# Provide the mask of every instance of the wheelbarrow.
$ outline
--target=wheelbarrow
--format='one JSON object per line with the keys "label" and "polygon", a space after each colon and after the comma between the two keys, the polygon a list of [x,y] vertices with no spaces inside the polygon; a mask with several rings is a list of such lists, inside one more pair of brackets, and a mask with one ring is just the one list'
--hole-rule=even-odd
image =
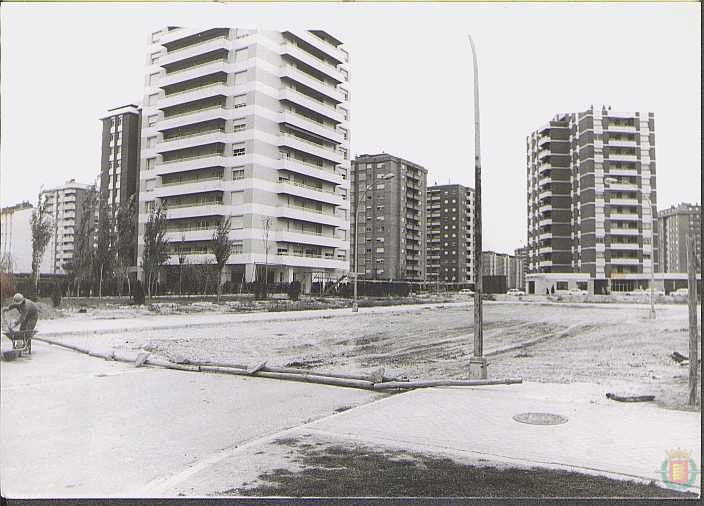
{"label": "wheelbarrow", "polygon": [[31,355],[32,343],[32,337],[38,332],[35,330],[14,330],[8,325],[6,329],[3,330],[3,334],[12,341],[12,350],[3,353],[3,358],[6,360],[13,360],[22,355],[23,352]]}

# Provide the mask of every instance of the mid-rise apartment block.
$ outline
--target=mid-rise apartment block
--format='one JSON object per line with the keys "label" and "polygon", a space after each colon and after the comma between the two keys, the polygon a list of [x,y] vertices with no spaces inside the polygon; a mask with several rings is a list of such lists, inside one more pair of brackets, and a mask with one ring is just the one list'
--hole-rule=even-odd
{"label": "mid-rise apartment block", "polygon": [[684,273],[688,271],[687,256],[687,249],[690,237],[695,236],[695,254],[701,262],[701,206],[683,203],[658,212],[660,244],[660,264],[662,272]]}
{"label": "mid-rise apartment block", "polygon": [[71,263],[73,258],[75,233],[79,230],[82,217],[81,210],[85,208],[87,200],[97,198],[97,191],[94,185],[77,183],[73,178],[60,186],[52,189],[42,190],[40,198],[44,199],[46,206],[46,212],[52,223],[52,231],[51,238],[45,252],[45,258],[49,258],[50,272],[54,274],[65,274],[64,266]]}
{"label": "mid-rise apartment block", "polygon": [[[0,209],[0,259],[5,269],[16,274],[27,274],[32,272],[32,243],[31,220],[34,208],[30,202],[23,202],[16,205]],[[53,273],[53,269],[48,256],[45,256],[40,266],[40,273]]]}
{"label": "mid-rise apartment block", "polygon": [[171,27],[152,34],[149,44],[142,121],[140,188],[140,242],[149,212],[158,205],[167,207],[168,239],[188,255],[190,263],[202,263],[211,260],[210,244],[214,228],[226,217],[230,217],[235,250],[227,263],[226,276],[234,282],[253,281],[268,271],[270,283],[301,281],[307,290],[313,278],[334,278],[347,272],[349,261],[349,145],[350,135],[349,56],[338,39],[325,31],[266,31],[225,28],[200,29]]}
{"label": "mid-rise apartment block", "polygon": [[457,184],[428,186],[426,203],[427,215],[427,235],[426,239],[427,249],[427,281],[431,282],[460,283],[473,282],[473,194],[473,189]]}
{"label": "mid-rise apartment block", "polygon": [[101,118],[102,127],[101,162],[99,183],[100,199],[109,205],[114,212],[120,204],[136,194],[139,177],[141,122],[141,110],[139,106],[132,104],[110,109],[105,117]]}
{"label": "mid-rise apartment block", "polygon": [[373,155],[364,154],[356,157],[352,164],[352,172],[350,197],[352,205],[352,249],[354,245],[355,214],[358,214],[359,222],[357,228],[357,252],[353,251],[350,260],[350,271],[354,269],[356,253],[358,257],[358,271],[360,276],[367,279],[425,281],[426,233],[426,213],[427,169],[417,164],[389,154],[382,153]]}
{"label": "mid-rise apartment block", "polygon": [[559,114],[527,138],[528,218],[528,268],[530,273],[582,273],[588,275],[597,293],[604,291],[612,280],[644,278],[655,268],[657,232],[653,224],[657,205],[656,194],[655,129],[653,113],[616,112],[607,107],[593,108],[583,112]]}

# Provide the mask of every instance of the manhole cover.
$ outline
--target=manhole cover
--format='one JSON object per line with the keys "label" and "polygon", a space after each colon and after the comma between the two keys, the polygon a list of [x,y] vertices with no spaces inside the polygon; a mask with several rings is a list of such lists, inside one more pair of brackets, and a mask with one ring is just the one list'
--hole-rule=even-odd
{"label": "manhole cover", "polygon": [[513,419],[518,422],[523,423],[537,425],[556,425],[566,423],[569,419],[560,415],[548,413],[521,413],[513,416]]}

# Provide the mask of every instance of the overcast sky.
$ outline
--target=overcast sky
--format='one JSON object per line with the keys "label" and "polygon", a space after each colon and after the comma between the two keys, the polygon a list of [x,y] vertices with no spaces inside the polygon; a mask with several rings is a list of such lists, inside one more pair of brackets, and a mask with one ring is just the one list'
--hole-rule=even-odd
{"label": "overcast sky", "polygon": [[655,112],[658,208],[681,202],[699,203],[701,191],[700,64],[701,17],[698,3],[674,4],[368,4],[364,3],[286,4],[187,3],[165,4],[4,4],[2,10],[0,205],[7,206],[25,200],[35,201],[40,187],[58,185],[72,177],[87,184],[97,177],[100,160],[100,119],[109,108],[141,100],[147,35],[163,26],[224,26],[267,29],[325,29],[342,39],[351,55],[352,154],[387,152],[421,164],[429,169],[428,184],[453,182],[473,186],[474,140],[471,53],[466,33],[473,34],[479,58],[485,248],[508,253],[526,243],[526,137],[557,113],[583,111],[593,104],[606,104],[619,111],[650,111]]}

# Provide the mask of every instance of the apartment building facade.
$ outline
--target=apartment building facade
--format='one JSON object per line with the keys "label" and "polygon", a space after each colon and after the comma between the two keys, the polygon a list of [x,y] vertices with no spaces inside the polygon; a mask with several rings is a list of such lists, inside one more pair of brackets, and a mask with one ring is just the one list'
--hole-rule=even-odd
{"label": "apartment building facade", "polygon": [[[22,202],[22,203],[0,209],[0,259],[5,269],[16,274],[27,274],[32,272],[32,244],[31,219],[34,208],[30,202]],[[53,269],[49,257],[45,256],[40,266],[40,273],[52,273]]]}
{"label": "apartment building facade", "polygon": [[551,121],[527,137],[528,216],[528,269],[530,273],[588,273],[597,294],[605,291],[614,279],[645,279],[656,266],[657,231],[653,224],[657,206],[656,195],[655,131],[654,113],[616,112],[606,107],[592,108],[584,112],[556,115]]}
{"label": "apartment building facade", "polygon": [[355,255],[358,255],[358,275],[366,279],[389,280],[422,281],[426,280],[426,222],[427,168],[387,153],[370,155],[366,154],[357,156],[352,163],[350,194],[352,227],[351,244],[354,251],[355,237],[355,215],[359,217],[357,248],[350,257],[350,270],[354,271]]}
{"label": "apartment building facade", "polygon": [[102,124],[101,151],[101,163],[99,181],[100,199],[111,207],[114,212],[121,203],[125,202],[134,195],[136,199],[139,177],[140,157],[141,117],[141,108],[133,103],[108,110],[108,114],[100,120]]}
{"label": "apartment building facade", "polygon": [[515,288],[525,291],[526,287],[526,276],[527,268],[528,252],[527,247],[522,247],[514,250],[516,276],[516,284]]}
{"label": "apartment building facade", "polygon": [[73,258],[75,233],[79,230],[82,217],[80,210],[84,209],[88,201],[97,198],[98,192],[94,184],[81,184],[72,179],[63,185],[51,189],[43,190],[40,197],[46,204],[46,212],[52,223],[52,231],[51,238],[45,252],[45,258],[48,258],[51,274],[65,274],[64,266],[71,263]]}
{"label": "apartment building facade", "polygon": [[[339,39],[323,31],[262,31],[233,28],[196,29],[171,27],[152,34],[148,50],[141,144],[139,249],[141,255],[143,231],[150,210],[165,205],[168,222],[168,239],[186,253],[190,263],[209,262],[212,233],[224,217],[230,217],[235,250],[228,261],[225,276],[234,282],[251,282],[268,272],[270,282],[301,281],[306,291],[315,276],[338,277],[347,271],[349,263],[349,130],[350,108],[348,55]],[[169,264],[177,262],[174,248]]]}
{"label": "apartment building facade", "polygon": [[474,283],[473,260],[473,189],[457,184],[428,186],[426,203],[427,215],[426,241],[427,249],[426,260],[427,282],[462,283]]}
{"label": "apartment building facade", "polygon": [[684,273],[688,271],[687,252],[688,243],[691,236],[695,236],[695,254],[701,263],[701,206],[684,203],[677,205],[658,212],[658,226],[660,241],[660,246],[659,250],[661,271],[667,273]]}

